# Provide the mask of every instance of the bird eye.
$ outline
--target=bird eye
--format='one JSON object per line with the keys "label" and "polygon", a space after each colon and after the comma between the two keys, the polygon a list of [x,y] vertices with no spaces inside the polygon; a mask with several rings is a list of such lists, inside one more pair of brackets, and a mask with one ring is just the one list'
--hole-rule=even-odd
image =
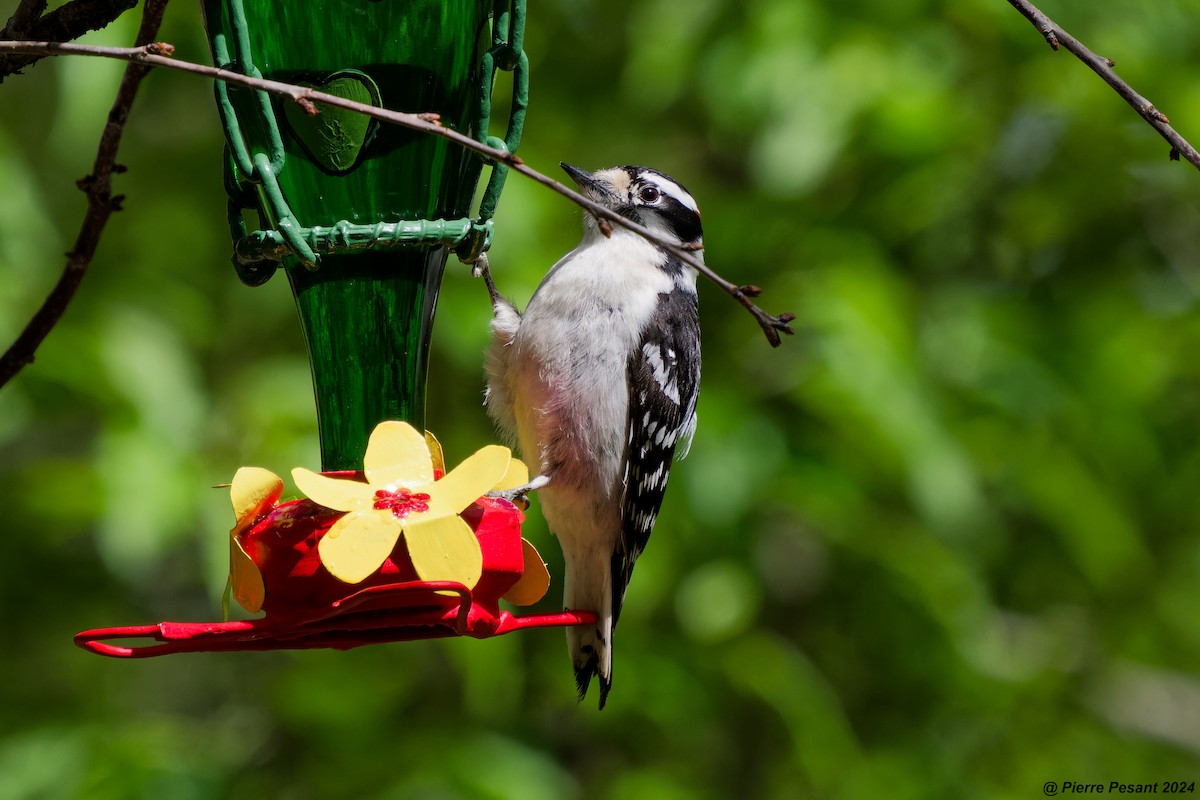
{"label": "bird eye", "polygon": [[660,191],[656,187],[650,186],[645,186],[640,190],[639,197],[642,202],[647,203],[653,203],[660,199],[661,195]]}

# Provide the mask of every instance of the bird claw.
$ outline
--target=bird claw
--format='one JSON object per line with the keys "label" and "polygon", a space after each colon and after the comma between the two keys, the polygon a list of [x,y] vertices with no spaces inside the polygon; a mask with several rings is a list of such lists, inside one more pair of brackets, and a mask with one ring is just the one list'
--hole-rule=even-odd
{"label": "bird claw", "polygon": [[480,254],[478,258],[468,264],[471,268],[472,277],[477,278],[488,276],[490,279],[489,270],[489,264],[486,254]]}
{"label": "bird claw", "polygon": [[503,499],[514,504],[527,503],[527,495],[547,485],[550,481],[549,476],[539,475],[524,485],[510,489],[488,491],[486,497]]}
{"label": "bird claw", "polygon": [[505,302],[499,293],[490,272],[490,265],[486,254],[480,254],[478,258],[471,264],[472,276],[476,278],[482,278],[487,288],[492,305],[495,307]]}

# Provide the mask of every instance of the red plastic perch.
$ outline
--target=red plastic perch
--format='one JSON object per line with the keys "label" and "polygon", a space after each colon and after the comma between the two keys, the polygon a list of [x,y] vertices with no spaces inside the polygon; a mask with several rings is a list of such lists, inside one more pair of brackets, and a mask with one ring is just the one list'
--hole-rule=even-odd
{"label": "red plastic perch", "polygon": [[[333,604],[327,613],[304,619],[282,622],[268,618],[222,622],[163,622],[153,625],[100,628],[77,633],[74,643],[92,653],[119,658],[141,658],[187,652],[330,648],[342,650],[370,644],[465,635],[475,638],[487,638],[523,629],[591,624],[597,620],[595,612],[567,611],[550,614],[516,616],[507,611],[492,612],[474,602],[466,587],[458,583],[413,581],[368,587]],[[149,639],[159,644],[121,645],[109,640]],[[400,601],[397,607],[380,606],[388,601]],[[444,592],[453,592],[457,597],[452,600]]]}

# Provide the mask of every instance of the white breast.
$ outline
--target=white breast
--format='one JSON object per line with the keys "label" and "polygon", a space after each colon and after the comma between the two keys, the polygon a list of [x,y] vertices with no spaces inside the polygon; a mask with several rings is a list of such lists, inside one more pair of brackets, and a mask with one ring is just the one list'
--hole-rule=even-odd
{"label": "white breast", "polygon": [[538,452],[542,469],[551,472],[553,483],[573,485],[595,482],[612,490],[619,482],[627,423],[628,397],[627,360],[657,304],[659,293],[671,291],[673,279],[655,266],[663,260],[663,253],[637,236],[616,230],[611,238],[589,238],[555,265],[540,285],[523,317],[512,348],[516,377],[514,407],[522,451],[528,459]]}

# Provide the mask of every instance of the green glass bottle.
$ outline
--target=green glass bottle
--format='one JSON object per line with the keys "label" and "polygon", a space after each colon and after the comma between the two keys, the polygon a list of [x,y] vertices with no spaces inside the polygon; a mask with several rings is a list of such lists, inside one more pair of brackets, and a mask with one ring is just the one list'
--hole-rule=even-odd
{"label": "green glass bottle", "polygon": [[[308,85],[337,95],[398,110],[439,113],[442,124],[476,137],[481,92],[491,90],[482,67],[490,40],[492,2],[462,0],[203,0],[206,26],[218,65],[227,56],[243,72],[247,59],[263,77]],[[314,270],[292,255],[283,262],[294,293],[309,352],[317,404],[323,469],[359,469],[369,434],[380,420],[399,419],[423,428],[426,378],[430,337],[440,280],[449,251],[444,245],[323,255]],[[325,107],[314,118],[290,101],[229,88],[229,104],[236,112],[236,125],[250,155],[271,163],[284,205],[273,203],[265,183],[256,185],[259,212],[272,227],[351,225],[466,218],[482,166],[481,159],[444,140]],[[291,210],[293,222],[280,215],[280,207]]]}

